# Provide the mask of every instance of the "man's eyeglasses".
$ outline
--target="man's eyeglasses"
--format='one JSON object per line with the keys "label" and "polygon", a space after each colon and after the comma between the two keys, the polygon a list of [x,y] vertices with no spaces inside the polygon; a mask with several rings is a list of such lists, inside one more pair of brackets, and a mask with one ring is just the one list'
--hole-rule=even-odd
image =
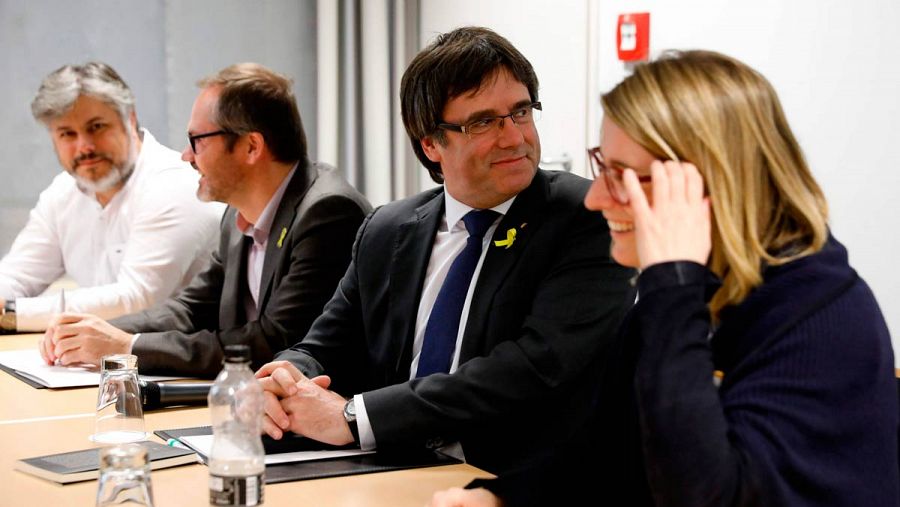
{"label": "man's eyeglasses", "polygon": [[[594,180],[602,176],[605,182],[610,195],[620,204],[627,204],[629,200],[623,181],[623,177],[624,169],[620,168],[607,166],[603,159],[599,146],[587,149],[591,164],[591,169]],[[638,181],[641,183],[650,183],[653,179],[648,175],[642,176],[638,175]]]}
{"label": "man's eyeglasses", "polygon": [[540,113],[542,109],[541,102],[535,102],[519,108],[505,115],[484,118],[470,122],[464,125],[453,124],[449,123],[439,123],[437,126],[442,129],[454,131],[463,133],[469,137],[482,134],[492,130],[502,128],[505,119],[509,118],[511,122],[517,125],[526,125],[531,124],[540,118]]}
{"label": "man's eyeglasses", "polygon": [[198,139],[222,135],[231,135],[235,133],[227,130],[219,130],[202,134],[188,135],[189,143],[191,147],[192,151],[196,155],[197,153],[195,144]]}

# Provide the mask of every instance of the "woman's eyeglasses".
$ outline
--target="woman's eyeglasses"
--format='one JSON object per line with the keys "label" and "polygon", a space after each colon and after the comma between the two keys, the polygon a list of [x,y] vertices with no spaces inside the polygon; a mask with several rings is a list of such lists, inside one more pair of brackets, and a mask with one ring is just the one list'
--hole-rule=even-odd
{"label": "woman's eyeglasses", "polygon": [[[627,204],[629,201],[623,180],[624,169],[615,167],[608,166],[604,161],[599,147],[588,148],[587,152],[591,163],[590,164],[593,177],[596,179],[602,176],[606,184],[609,193],[615,201],[621,204]],[[640,183],[650,183],[653,179],[648,175],[642,176],[638,175],[638,179]]]}

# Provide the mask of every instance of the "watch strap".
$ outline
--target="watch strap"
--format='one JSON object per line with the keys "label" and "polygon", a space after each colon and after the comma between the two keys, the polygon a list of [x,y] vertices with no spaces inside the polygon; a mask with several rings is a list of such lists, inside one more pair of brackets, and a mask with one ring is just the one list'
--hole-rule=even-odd
{"label": "watch strap", "polygon": [[360,440],[355,407],[355,402],[354,398],[350,398],[344,406],[343,415],[348,425],[356,445],[360,445]]}

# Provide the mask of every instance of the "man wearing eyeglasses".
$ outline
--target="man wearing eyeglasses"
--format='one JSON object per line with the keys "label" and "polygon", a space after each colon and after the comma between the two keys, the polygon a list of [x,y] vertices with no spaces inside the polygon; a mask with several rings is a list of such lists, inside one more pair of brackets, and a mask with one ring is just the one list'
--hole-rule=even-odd
{"label": "man wearing eyeglasses", "polygon": [[63,171],[42,193],[7,255],[0,262],[0,327],[5,332],[43,331],[59,308],[60,295],[39,296],[60,277],[66,276],[79,287],[66,293],[65,301],[69,310],[95,313],[107,318],[138,311],[167,298],[188,283],[204,267],[215,244],[222,206],[199,202],[194,195],[197,177],[175,152],[157,142],[150,132],[138,126],[134,94],[117,72],[105,63],[92,62],[82,65],[66,65],[45,76],[31,106],[34,118],[46,126]]}
{"label": "man wearing eyeglasses", "polygon": [[537,80],[530,62],[505,39],[488,29],[467,27],[442,35],[412,61],[401,82],[402,118],[417,156],[441,187],[381,207],[361,226],[351,264],[336,293],[304,339],[257,372],[266,391],[265,432],[277,439],[289,430],[332,444],[359,443],[363,448],[434,447],[459,441],[466,460],[493,473],[504,472],[533,456],[549,452],[584,423],[593,387],[618,322],[630,302],[626,295],[631,272],[616,265],[609,257],[609,232],[601,218],[585,210],[582,203],[590,182],[572,174],[539,170],[540,144],[535,122],[540,111]]}
{"label": "man wearing eyeglasses", "polygon": [[139,371],[213,377],[220,371],[225,344],[249,344],[254,364],[258,367],[305,334],[332,294],[350,262],[351,247],[358,227],[371,207],[331,166],[308,162],[306,138],[289,79],[257,64],[236,64],[199,83],[201,91],[194,104],[188,126],[188,144],[181,156],[201,174],[197,196],[204,201],[220,201],[230,205],[221,221],[221,241],[209,267],[178,295],[146,311],[105,322],[92,316],[64,314],[41,344],[46,361],[97,363],[104,354],[129,352],[137,355]]}

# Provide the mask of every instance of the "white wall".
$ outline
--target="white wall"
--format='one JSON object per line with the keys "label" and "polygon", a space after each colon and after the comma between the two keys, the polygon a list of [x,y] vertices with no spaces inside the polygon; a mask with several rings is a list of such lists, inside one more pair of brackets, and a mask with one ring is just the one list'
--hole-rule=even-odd
{"label": "white wall", "polygon": [[[625,69],[615,56],[615,22],[619,13],[650,11],[651,15],[651,52],[674,48],[681,49],[700,48],[717,50],[739,58],[763,73],[778,91],[790,123],[830,203],[832,232],[848,247],[851,263],[874,290],[893,336],[895,352],[900,350],[900,278],[895,257],[900,251],[900,154],[900,31],[900,2],[889,0],[850,2],[842,0],[762,0],[754,2],[711,0],[609,0],[598,3],[600,43],[596,71],[599,76],[597,93],[608,90],[625,76]],[[597,107],[592,109],[591,125],[595,132],[599,124]],[[900,354],[895,353],[895,362],[900,365]]]}

